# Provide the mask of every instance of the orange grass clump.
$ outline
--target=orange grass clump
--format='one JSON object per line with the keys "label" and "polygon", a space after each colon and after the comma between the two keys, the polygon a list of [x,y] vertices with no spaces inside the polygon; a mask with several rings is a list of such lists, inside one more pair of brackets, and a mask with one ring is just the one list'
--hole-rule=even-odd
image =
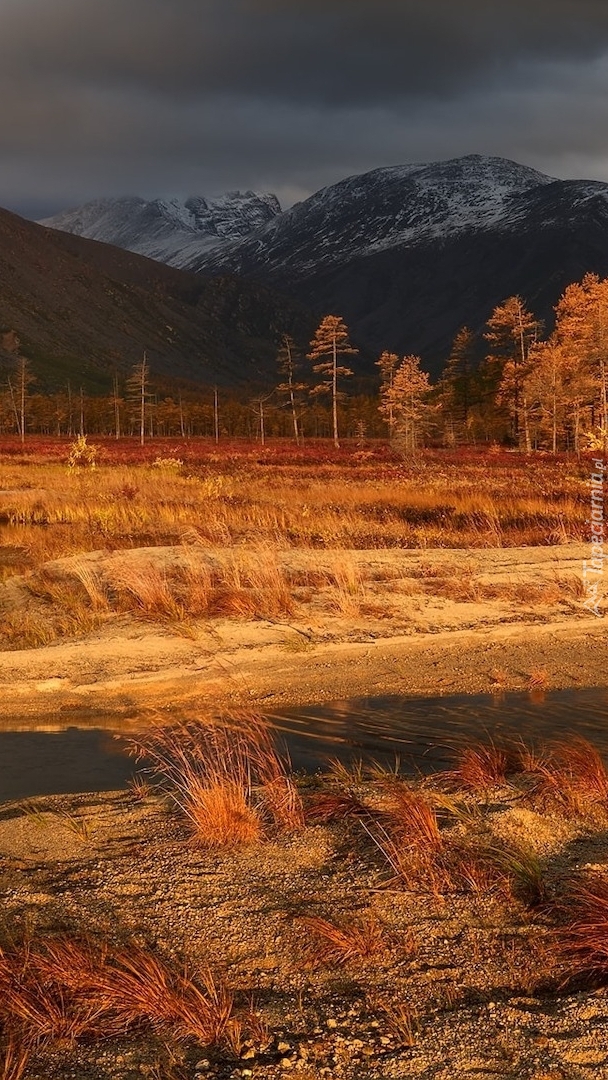
{"label": "orange grass clump", "polygon": [[216,983],[209,969],[200,970],[196,977],[171,967],[159,957],[136,945],[111,950],[105,947],[62,937],[29,944],[0,956],[0,1019],[13,1041],[12,1058],[19,1060],[17,1053],[60,1038],[74,1040],[85,1035],[95,1037],[121,1035],[143,1023],[159,1034],[179,1039],[193,1039],[203,1046],[239,1042],[244,1021],[234,1014],[233,996],[224,985]]}
{"label": "orange grass clump", "polygon": [[401,846],[430,853],[442,851],[443,843],[436,812],[430,804],[419,794],[399,783],[389,780],[381,785],[388,791],[388,800],[381,812],[381,818],[392,836]]}
{"label": "orange grass clump", "polygon": [[310,797],[305,807],[305,818],[307,823],[312,824],[329,824],[329,823],[368,816],[370,812],[365,803],[349,792],[330,792],[319,792]]}
{"label": "orange grass clump", "polygon": [[584,738],[577,736],[566,740],[558,741],[536,750],[521,747],[518,752],[520,768],[535,780],[537,792],[552,797],[572,813],[583,813],[591,807],[608,810],[608,771],[602,757],[595,747]]}
{"label": "orange grass clump", "polygon": [[472,791],[486,791],[495,787],[503,786],[506,782],[509,757],[508,752],[491,741],[487,743],[479,743],[465,748],[458,753],[456,766],[447,776],[461,786]]}
{"label": "orange grass clump", "polygon": [[345,963],[354,960],[372,958],[386,951],[388,946],[380,922],[371,915],[358,922],[352,922],[347,925],[339,925],[315,916],[305,917],[300,921],[313,934],[313,939],[306,951],[312,963],[328,964]]}
{"label": "orange grass clump", "polygon": [[301,801],[287,765],[276,750],[267,724],[259,717],[249,716],[227,721],[189,721],[173,727],[157,727],[145,734],[129,740],[130,749],[139,759],[144,758],[149,762],[149,770],[161,784],[189,822],[196,839],[208,848],[255,842],[261,838],[267,821],[285,829],[299,828],[304,820]]}
{"label": "orange grass clump", "polygon": [[582,737],[573,737],[565,741],[553,744],[553,759],[561,776],[567,778],[570,785],[592,800],[603,803],[608,801],[608,772],[600,754],[594,746]]}
{"label": "orange grass clump", "polygon": [[557,908],[557,913],[562,915],[564,922],[556,932],[559,950],[570,975],[586,974],[604,980],[608,978],[608,878],[598,874],[586,874],[571,882],[567,894]]}

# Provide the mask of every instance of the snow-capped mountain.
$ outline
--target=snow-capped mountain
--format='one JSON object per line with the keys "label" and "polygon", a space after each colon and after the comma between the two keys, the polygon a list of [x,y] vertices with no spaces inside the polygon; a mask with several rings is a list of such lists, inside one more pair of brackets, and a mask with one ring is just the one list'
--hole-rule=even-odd
{"label": "snow-capped mountain", "polygon": [[538,188],[555,183],[554,179],[507,159],[472,156],[437,163],[380,168],[364,174],[353,176],[323,189],[272,220],[263,230],[225,248],[206,252],[185,267],[204,270],[228,269],[232,272],[257,273],[263,266],[265,274],[277,270],[306,275],[362,255],[367,256],[391,249],[408,247],[431,240],[442,240],[469,232],[507,226],[507,222],[522,215],[522,197]]}
{"label": "snow-capped mountain", "polygon": [[455,333],[463,324],[480,331],[495,305],[514,293],[521,295],[538,316],[550,324],[555,304],[566,285],[591,271],[608,277],[608,184],[592,181],[561,181],[506,159],[472,155],[448,161],[381,168],[334,183],[282,213],[275,197],[232,194],[212,203],[204,199],[147,203],[142,199],[106,200],[42,223],[113,243],[186,269],[214,275],[238,275],[278,290],[322,315],[330,311],[344,316],[358,345],[372,354],[384,348],[399,352],[418,352],[435,371],[440,365]]}
{"label": "snow-capped mountain", "polygon": [[282,211],[275,195],[236,191],[213,200],[198,196],[182,200],[146,200],[136,197],[99,199],[40,221],[44,226],[111,244],[180,267],[201,256],[204,252],[242,238],[259,229]]}
{"label": "snow-capped mountain", "polygon": [[591,181],[561,181],[502,158],[470,156],[445,162],[384,168],[349,178],[324,189],[280,215],[246,239],[203,254],[189,268],[215,274],[236,274],[282,291],[322,313],[333,312],[344,316],[359,346],[377,352],[385,348],[401,353],[419,352],[429,367],[437,372],[457,331],[464,324],[479,332],[496,305],[510,295],[520,294],[536,314],[550,325],[554,306],[566,286],[590,271],[608,276],[608,184]]}

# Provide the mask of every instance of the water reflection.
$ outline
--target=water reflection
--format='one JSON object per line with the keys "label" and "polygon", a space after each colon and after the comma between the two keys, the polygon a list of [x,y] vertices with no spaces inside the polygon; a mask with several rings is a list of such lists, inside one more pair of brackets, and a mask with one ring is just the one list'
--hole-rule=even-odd
{"label": "water reflection", "polygon": [[26,798],[37,795],[116,790],[126,787],[134,772],[134,762],[125,754],[124,749],[107,730],[99,729],[86,730],[71,728],[63,731],[0,731],[0,802]]}
{"label": "water reflection", "polygon": [[361,698],[306,710],[289,710],[274,714],[271,719],[285,735],[295,766],[309,769],[318,767],[320,756],[331,756],[346,760],[358,757],[391,760],[398,756],[404,769],[428,771],[447,766],[456,748],[475,738],[515,733],[530,741],[546,740],[572,733],[581,735],[593,742],[608,758],[608,689],[522,693],[406,699],[401,697]]}
{"label": "water reflection", "polygon": [[[367,698],[336,702],[331,705],[278,711],[268,716],[285,738],[295,768],[316,770],[332,757],[346,761],[355,758],[391,761],[398,755],[403,767],[412,772],[446,768],[456,747],[481,736],[516,733],[532,743],[574,733],[589,738],[608,759],[608,690],[602,689],[541,693],[418,698]],[[70,714],[70,723],[48,718],[12,724],[9,717],[2,718],[0,734],[0,801],[46,794],[120,789],[126,786],[134,771],[134,764],[111,734],[118,729],[116,718],[91,711]],[[142,726],[143,717],[131,716],[120,725],[123,734]]]}

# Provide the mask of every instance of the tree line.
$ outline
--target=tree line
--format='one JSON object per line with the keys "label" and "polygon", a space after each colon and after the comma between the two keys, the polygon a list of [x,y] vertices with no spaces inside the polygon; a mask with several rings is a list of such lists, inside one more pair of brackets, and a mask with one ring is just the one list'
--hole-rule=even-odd
{"label": "tree line", "polygon": [[0,339],[4,354],[12,357],[11,368],[0,391],[0,434],[17,434],[24,441],[28,433],[67,435],[92,434],[138,437],[142,444],[147,437],[163,435],[186,438],[196,436],[257,438],[263,445],[268,437],[291,436],[297,444],[306,438],[331,438],[337,447],[341,437],[363,439],[387,436],[406,454],[425,444],[453,446],[464,444],[498,442],[529,452],[535,449],[562,450],[605,449],[608,442],[608,281],[591,274],[567,288],[556,306],[555,327],[549,334],[519,296],[510,297],[496,307],[480,333],[464,327],[458,331],[440,377],[433,385],[418,356],[383,351],[377,361],[380,395],[346,393],[348,382],[354,374],[349,360],[357,353],[344,320],[339,315],[325,315],[306,350],[285,334],[278,349],[276,380],[251,396],[215,386],[199,389],[177,387],[173,394],[156,390],[146,352],[127,378],[113,377],[111,395],[87,395],[82,387],[67,386],[53,394],[36,393],[35,379],[14,330],[5,332]]}

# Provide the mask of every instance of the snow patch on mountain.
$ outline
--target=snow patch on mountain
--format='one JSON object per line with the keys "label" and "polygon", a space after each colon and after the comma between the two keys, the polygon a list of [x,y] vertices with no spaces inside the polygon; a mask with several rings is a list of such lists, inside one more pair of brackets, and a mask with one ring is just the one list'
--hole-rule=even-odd
{"label": "snow patch on mountain", "polygon": [[95,200],[73,210],[66,211],[38,222],[45,226],[114,245],[180,267],[205,252],[230,242],[245,238],[281,213],[280,205],[275,195],[234,191],[212,200],[201,196],[193,196],[186,199],[148,200],[137,197],[110,198]]}
{"label": "snow patch on mountain", "polygon": [[221,251],[204,253],[190,265],[190,269],[245,271],[256,263],[272,271],[285,259],[287,247],[291,248],[288,267],[302,274],[312,273],[319,268],[391,248],[408,247],[434,239],[446,238],[472,230],[482,230],[505,225],[511,215],[517,214],[521,199],[532,191],[556,182],[553,178],[506,159],[471,155],[449,161],[380,168],[361,175],[352,176],[315,194],[274,219],[260,232],[239,243],[231,243]]}

